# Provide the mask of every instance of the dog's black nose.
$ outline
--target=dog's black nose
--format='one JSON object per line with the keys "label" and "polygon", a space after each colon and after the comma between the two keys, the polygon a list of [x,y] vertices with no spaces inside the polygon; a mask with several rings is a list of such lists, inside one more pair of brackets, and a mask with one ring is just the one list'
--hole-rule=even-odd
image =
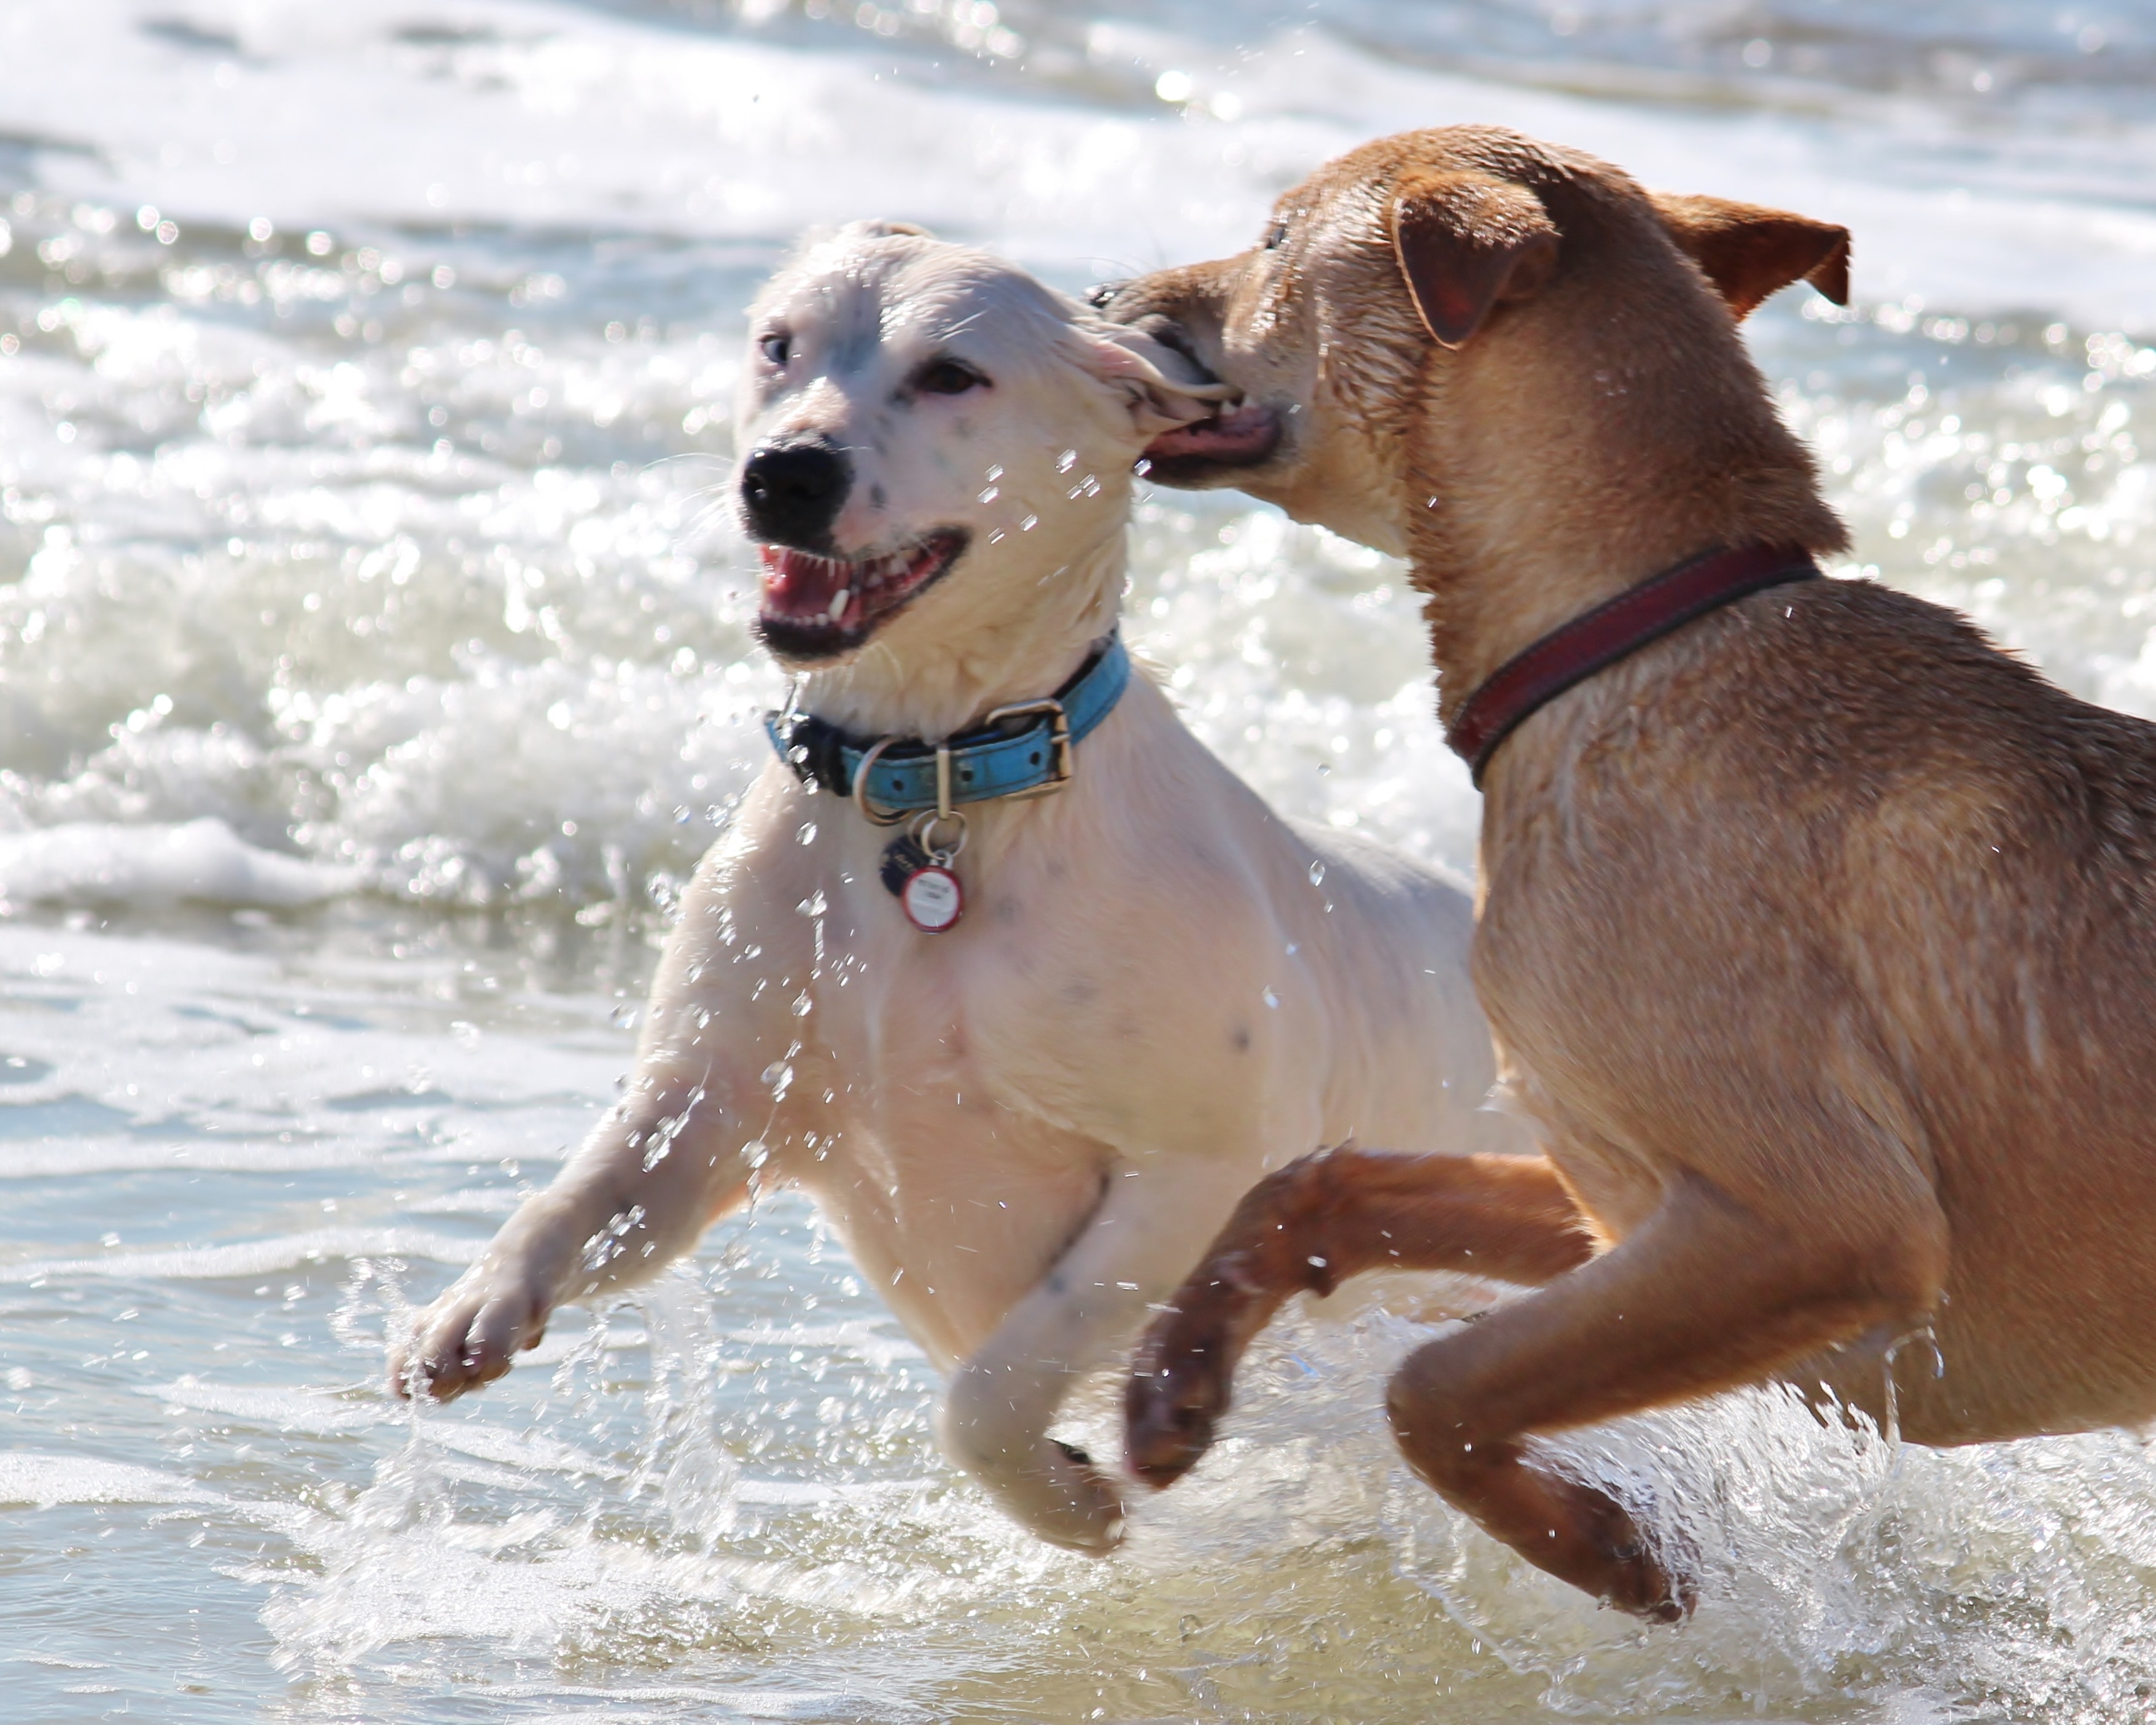
{"label": "dog's black nose", "polygon": [[757,539],[813,551],[825,544],[850,485],[850,465],[844,454],[819,439],[767,445],[752,452],[744,465],[740,484],[747,525]]}
{"label": "dog's black nose", "polygon": [[1097,284],[1088,290],[1084,296],[1086,304],[1096,309],[1104,309],[1128,283],[1125,280]]}

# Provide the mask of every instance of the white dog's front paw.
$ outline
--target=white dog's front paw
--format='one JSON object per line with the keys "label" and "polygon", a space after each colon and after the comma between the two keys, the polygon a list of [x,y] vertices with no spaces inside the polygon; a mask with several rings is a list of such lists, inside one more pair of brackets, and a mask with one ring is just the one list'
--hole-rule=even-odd
{"label": "white dog's front paw", "polygon": [[506,1266],[482,1262],[418,1315],[408,1331],[393,1346],[390,1362],[391,1388],[407,1399],[420,1390],[443,1402],[506,1373],[516,1352],[535,1347],[543,1335],[550,1306],[544,1289]]}
{"label": "white dog's front paw", "polygon": [[1069,1548],[1104,1557],[1121,1543],[1126,1527],[1122,1495],[1116,1484],[1092,1462],[1087,1453],[1059,1439],[1047,1440],[1065,1464],[1057,1470],[1057,1495],[1063,1500],[1035,1529],[1043,1538]]}
{"label": "white dog's front paw", "polygon": [[1042,1394],[1039,1381],[973,1361],[955,1373],[939,1416],[939,1433],[946,1454],[985,1488],[1004,1512],[1043,1540],[1070,1549],[1102,1556],[1119,1545],[1124,1531],[1124,1502],[1116,1483],[1082,1450],[1040,1430],[1054,1414],[1054,1395]]}

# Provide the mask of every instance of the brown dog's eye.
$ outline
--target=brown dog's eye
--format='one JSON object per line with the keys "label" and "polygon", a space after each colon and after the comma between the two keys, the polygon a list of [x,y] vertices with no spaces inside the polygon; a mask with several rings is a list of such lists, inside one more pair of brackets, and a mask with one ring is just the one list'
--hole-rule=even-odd
{"label": "brown dog's eye", "polygon": [[774,367],[783,368],[788,362],[792,352],[790,337],[783,332],[773,332],[762,337],[758,344],[761,353],[766,361]]}
{"label": "brown dog's eye", "polygon": [[942,359],[931,362],[918,373],[914,381],[916,388],[922,393],[946,395],[957,395],[986,384],[988,380],[962,363],[952,359]]}
{"label": "brown dog's eye", "polygon": [[1287,224],[1282,221],[1275,223],[1267,232],[1263,243],[1263,249],[1268,250],[1276,249],[1284,241],[1287,234]]}

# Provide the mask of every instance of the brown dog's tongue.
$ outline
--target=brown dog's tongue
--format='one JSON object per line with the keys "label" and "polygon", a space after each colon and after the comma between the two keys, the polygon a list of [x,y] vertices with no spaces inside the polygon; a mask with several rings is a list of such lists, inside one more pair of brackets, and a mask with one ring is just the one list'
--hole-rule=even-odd
{"label": "brown dog's tongue", "polygon": [[1164,433],[1148,445],[1144,453],[1147,459],[1163,459],[1194,456],[1226,460],[1260,459],[1270,453],[1278,434],[1278,420],[1270,408],[1248,404],[1225,413]]}
{"label": "brown dog's tongue", "polygon": [[761,547],[762,601],[767,613],[786,617],[819,619],[829,617],[834,598],[848,587],[851,566],[839,560],[819,557],[787,547],[767,545]]}

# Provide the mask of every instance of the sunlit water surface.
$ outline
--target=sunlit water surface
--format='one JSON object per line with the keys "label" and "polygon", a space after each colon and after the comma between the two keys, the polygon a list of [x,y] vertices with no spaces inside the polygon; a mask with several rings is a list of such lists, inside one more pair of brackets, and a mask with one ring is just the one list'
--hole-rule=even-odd
{"label": "sunlit water surface", "polygon": [[[1683,1630],[1648,1632],[1594,1608],[1460,1526],[1402,1471],[1378,1418],[1383,1373],[1424,1329],[1388,1316],[1283,1326],[1259,1350],[1226,1443],[1104,1563],[1055,1553],[1011,1529],[935,1453],[932,1373],[793,1199],[716,1228],[690,1268],[619,1312],[567,1315],[508,1380],[417,1420],[380,1391],[382,1327],[444,1284],[610,1097],[674,893],[762,757],[752,716],[781,691],[747,642],[745,558],[716,501],[745,299],[804,225],[892,213],[1004,248],[1065,285],[1245,244],[1271,193],[1340,147],[1408,124],[1494,119],[1601,151],[1656,183],[1783,203],[1856,228],[1859,303],[1847,314],[1790,295],[1753,320],[1753,346],[1857,534],[1856,567],[1964,607],[2080,694],[2156,714],[2152,564],[2156,7],[2119,5],[1441,3],[607,5],[0,3],[0,1714],[13,1718],[1503,1721],[1527,1718],[2132,1721],[2156,1709],[2156,1471],[2125,1434],[1941,1455],[1835,1433],[1764,1394],[1584,1435],[1565,1449],[1698,1552],[1704,1603]],[[1281,807],[1467,865],[1476,798],[1436,737],[1414,611],[1387,562],[1236,500],[1153,494],[1140,505],[1131,634],[1165,669],[1197,730]],[[1109,1441],[1100,1396],[1070,1425]]]}

